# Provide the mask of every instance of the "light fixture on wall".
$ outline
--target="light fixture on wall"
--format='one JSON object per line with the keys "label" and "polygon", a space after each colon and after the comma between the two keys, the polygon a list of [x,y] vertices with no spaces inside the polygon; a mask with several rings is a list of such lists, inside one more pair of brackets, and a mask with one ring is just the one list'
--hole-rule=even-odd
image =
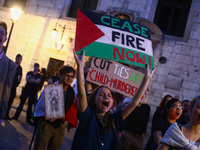
{"label": "light fixture on wall", "polygon": [[61,28],[61,36],[59,40],[55,43],[56,50],[61,50],[64,46],[63,42],[62,44],[62,39],[64,34],[65,28],[66,30],[66,25],[63,26],[57,23],[56,24],[54,29],[52,29],[51,33],[51,37],[54,38],[56,37],[58,33],[57,26]]}
{"label": "light fixture on wall", "polygon": [[11,36],[14,25],[14,23],[18,20],[22,13],[22,10],[18,9],[20,8],[14,7],[10,9],[11,13],[11,17],[12,23],[8,38],[5,49],[5,54],[7,51],[7,50]]}

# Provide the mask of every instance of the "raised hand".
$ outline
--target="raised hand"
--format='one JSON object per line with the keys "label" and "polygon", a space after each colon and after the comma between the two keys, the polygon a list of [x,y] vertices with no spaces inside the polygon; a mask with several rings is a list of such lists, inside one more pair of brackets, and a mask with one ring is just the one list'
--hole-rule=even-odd
{"label": "raised hand", "polygon": [[77,55],[75,51],[75,49],[73,49],[74,57],[78,65],[82,65],[83,66],[84,65],[85,55],[85,51],[82,51],[82,55]]}
{"label": "raised hand", "polygon": [[150,70],[148,65],[146,65],[146,69],[145,76],[150,79],[151,79],[154,73],[155,73],[156,67],[151,71]]}

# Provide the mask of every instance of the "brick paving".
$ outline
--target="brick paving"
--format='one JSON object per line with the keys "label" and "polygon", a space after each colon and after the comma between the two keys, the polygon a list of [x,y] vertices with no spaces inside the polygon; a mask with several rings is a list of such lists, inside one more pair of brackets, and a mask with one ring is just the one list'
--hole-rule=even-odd
{"label": "brick paving", "polygon": [[[34,127],[27,124],[26,121],[26,112],[24,111],[23,110],[18,120],[14,120],[10,121],[6,120],[5,119],[4,126],[0,126],[0,150],[27,150],[29,149],[29,145],[31,141],[34,129]],[[60,150],[70,150],[72,141],[75,131],[75,129],[71,129],[69,133],[68,133],[67,129],[65,132],[65,137],[64,135],[63,143]],[[13,106],[10,111],[10,116],[13,117],[16,110],[15,108],[17,107],[19,103],[19,99],[15,99],[13,105]],[[24,109],[25,110],[26,110],[27,106],[25,104]]]}

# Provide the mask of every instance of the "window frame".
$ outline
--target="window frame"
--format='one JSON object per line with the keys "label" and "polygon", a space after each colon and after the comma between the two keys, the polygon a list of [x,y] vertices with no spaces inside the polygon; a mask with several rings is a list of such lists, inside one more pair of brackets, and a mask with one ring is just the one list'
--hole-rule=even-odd
{"label": "window frame", "polygon": [[[192,0],[190,10],[188,15],[187,22],[185,27],[185,31],[183,37],[174,36],[172,35],[168,35],[163,33],[164,37],[167,39],[171,39],[179,41],[187,42],[189,38],[190,34],[192,30],[192,26],[191,21],[193,24],[192,20],[193,21],[195,14],[197,2],[197,0]],[[153,22],[153,20],[154,20],[157,7],[158,3],[159,0],[153,0],[151,9],[150,10],[149,16],[148,16],[151,21]]]}
{"label": "window frame", "polygon": [[[64,9],[63,9],[61,18],[63,19],[72,20],[70,21],[75,21],[78,19],[70,17],[69,17],[65,15],[69,14],[70,8],[71,8],[72,0],[66,0],[65,2]],[[98,0],[97,7],[96,5],[96,9],[97,11],[100,5],[101,1],[102,0]]]}
{"label": "window frame", "polygon": [[[28,8],[30,1],[31,0],[26,0],[26,3],[24,9],[21,10],[24,12],[26,12]],[[1,10],[10,12],[10,7],[7,7],[0,5],[0,8]],[[7,0],[4,0],[4,4],[5,2]],[[1,3],[3,1],[1,0],[0,0]]]}

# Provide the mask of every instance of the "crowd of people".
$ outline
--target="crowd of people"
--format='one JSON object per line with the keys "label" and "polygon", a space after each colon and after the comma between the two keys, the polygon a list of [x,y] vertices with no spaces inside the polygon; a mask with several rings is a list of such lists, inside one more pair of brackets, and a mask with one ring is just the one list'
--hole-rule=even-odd
{"label": "crowd of people", "polygon": [[[191,101],[187,100],[180,101],[178,96],[165,95],[161,101],[159,106],[153,115],[152,124],[151,135],[144,149],[143,146],[144,138],[151,109],[149,105],[141,101],[143,95],[148,94],[149,90],[148,85],[155,71],[150,71],[148,65],[145,70],[145,75],[140,86],[132,99],[127,97],[119,96],[114,92],[105,86],[98,86],[85,82],[84,61],[85,63],[85,52],[78,56],[74,50],[74,55],[77,65],[77,72],[73,67],[64,65],[58,70],[57,74],[48,81],[48,84],[55,84],[59,83],[63,85],[64,101],[64,105],[65,115],[75,103],[77,104],[77,114],[78,124],[73,140],[71,149],[74,150],[135,150],[176,150],[200,150],[200,96],[193,98]],[[59,150],[63,141],[65,129],[68,125],[68,121],[63,118],[51,118],[47,120],[45,117],[44,89],[38,99],[38,91],[42,90],[44,82],[46,79],[46,69],[42,67],[41,72],[38,62],[33,65],[33,71],[29,71],[26,75],[26,83],[22,90],[20,97],[20,103],[14,116],[10,117],[9,112],[16,95],[16,90],[22,79],[22,66],[20,65],[22,61],[22,55],[18,54],[15,59],[15,63],[6,56],[3,50],[3,43],[6,41],[7,29],[6,23],[0,21],[0,110],[0,127],[3,119],[11,120],[14,119],[17,121],[28,98],[28,107],[26,117],[26,122],[30,125],[35,126],[34,150]],[[33,111],[33,105],[35,106]],[[78,101],[76,102],[76,97]]]}

